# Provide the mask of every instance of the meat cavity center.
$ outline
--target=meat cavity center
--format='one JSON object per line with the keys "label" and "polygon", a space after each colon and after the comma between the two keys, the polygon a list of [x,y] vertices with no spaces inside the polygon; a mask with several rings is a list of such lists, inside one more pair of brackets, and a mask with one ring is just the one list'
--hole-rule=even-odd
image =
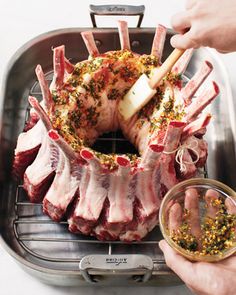
{"label": "meat cavity center", "polygon": [[117,130],[119,131],[104,133],[102,136],[98,137],[94,144],[92,145],[92,149],[98,152],[105,154],[113,154],[111,153],[118,154],[133,154],[137,156],[140,156],[138,151],[133,144],[128,141],[124,136],[121,130]]}

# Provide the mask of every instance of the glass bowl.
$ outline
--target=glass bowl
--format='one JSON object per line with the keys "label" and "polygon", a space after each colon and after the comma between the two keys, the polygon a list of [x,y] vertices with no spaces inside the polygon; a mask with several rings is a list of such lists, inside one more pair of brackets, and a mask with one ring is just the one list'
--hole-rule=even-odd
{"label": "glass bowl", "polygon": [[203,178],[193,178],[179,183],[169,190],[162,201],[159,213],[159,222],[161,231],[168,244],[179,253],[192,261],[197,261],[214,262],[219,261],[231,255],[236,252],[236,193],[228,186],[216,180]]}

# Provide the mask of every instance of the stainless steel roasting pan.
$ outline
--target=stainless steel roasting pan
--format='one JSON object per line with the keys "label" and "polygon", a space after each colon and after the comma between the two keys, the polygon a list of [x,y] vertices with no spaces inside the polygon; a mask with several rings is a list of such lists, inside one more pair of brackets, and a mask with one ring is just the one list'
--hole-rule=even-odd
{"label": "stainless steel roasting pan", "polygon": [[[154,229],[142,242],[127,244],[120,242],[101,242],[93,238],[69,233],[64,222],[60,224],[55,223],[42,214],[42,208],[40,204],[33,205],[29,203],[20,183],[16,183],[11,175],[12,160],[17,137],[24,127],[28,107],[27,98],[30,93],[40,99],[40,93],[34,71],[37,64],[41,64],[50,81],[52,66],[52,47],[64,44],[66,48],[66,55],[73,63],[87,58],[88,54],[80,34],[86,28],[75,28],[73,29],[62,29],[44,34],[30,41],[17,51],[10,61],[3,84],[1,95],[1,116],[0,171],[1,175],[0,194],[0,221],[1,243],[5,248],[25,270],[46,283],[65,286],[80,285],[87,285],[88,282],[100,285],[171,285],[180,283],[178,277],[171,272],[166,265],[162,254],[158,246],[158,241],[162,238],[158,228]],[[185,74],[187,80],[192,76],[203,60],[208,59],[214,66],[214,70],[209,79],[217,81],[220,87],[220,95],[208,109],[213,115],[213,120],[208,128],[207,137],[209,148],[209,154],[206,169],[207,176],[224,182],[236,190],[235,131],[235,114],[229,82],[224,68],[216,55],[205,49],[200,49],[195,52]],[[149,53],[155,30],[154,28],[135,28],[130,30],[130,38],[133,51],[140,53]],[[119,49],[120,44],[117,29],[92,29],[100,52]],[[110,145],[119,152],[119,142],[122,141],[121,147],[126,144],[119,133],[103,137],[100,141],[100,145]],[[169,42],[172,32],[168,31],[164,52],[164,59],[168,56],[172,49]]]}

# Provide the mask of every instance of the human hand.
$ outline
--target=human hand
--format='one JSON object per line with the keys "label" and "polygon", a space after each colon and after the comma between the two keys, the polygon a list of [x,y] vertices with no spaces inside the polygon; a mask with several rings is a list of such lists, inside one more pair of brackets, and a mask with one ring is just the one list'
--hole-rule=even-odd
{"label": "human hand", "polygon": [[[228,295],[235,294],[236,286],[236,281],[233,279],[236,273],[236,255],[216,263],[196,262],[191,262],[176,252],[167,244],[165,240],[161,240],[159,245],[164,254],[167,265],[178,275],[195,294],[204,295],[211,294]],[[201,240],[202,232],[199,220],[199,199],[198,192],[194,189],[188,189],[185,194],[184,202],[184,206],[189,212],[189,214],[185,220],[189,225],[190,234],[195,237],[199,241]],[[173,233],[178,231],[184,219],[184,212],[179,203],[173,203],[169,210],[168,221],[169,231]],[[204,198],[206,205],[206,217],[214,219],[218,215],[220,203],[218,202],[219,198],[219,194],[217,191],[209,189],[205,194]],[[225,199],[225,208],[229,214],[236,215],[236,205],[229,199]],[[200,251],[202,245],[198,242],[199,249]]]}
{"label": "human hand", "polygon": [[236,282],[235,278],[236,272],[236,256],[230,257],[222,261],[216,263],[196,262],[191,262],[176,252],[169,246],[165,240],[159,241],[159,246],[164,254],[166,263],[185,283],[192,292],[199,295],[235,295],[236,289]]}
{"label": "human hand", "polygon": [[214,48],[220,52],[224,53],[236,51],[236,0],[186,0],[186,11],[178,13],[172,17],[172,28],[178,33],[171,38],[171,46],[182,49],[193,48],[198,48],[202,46],[206,46]]}

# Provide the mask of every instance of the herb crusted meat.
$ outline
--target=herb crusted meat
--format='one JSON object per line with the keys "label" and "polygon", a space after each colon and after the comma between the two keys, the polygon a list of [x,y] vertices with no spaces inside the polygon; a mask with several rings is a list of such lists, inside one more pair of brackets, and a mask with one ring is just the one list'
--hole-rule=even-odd
{"label": "herb crusted meat", "polygon": [[[96,46],[91,32],[83,32],[82,35],[90,55],[88,60],[73,65],[66,59],[64,46],[54,47],[54,75],[52,83],[48,86],[41,66],[37,66],[36,73],[42,91],[43,101],[39,103],[35,97],[29,97],[32,110],[28,125],[30,128],[19,135],[15,151],[14,170],[16,175],[24,180],[24,188],[32,202],[43,202],[43,211],[56,221],[67,219],[70,231],[94,236],[102,240],[118,240],[129,241],[140,240],[157,225],[159,207],[164,194],[174,185],[183,179],[195,176],[199,167],[204,166],[207,156],[207,142],[202,138],[212,115],[201,112],[220,93],[216,82],[210,82],[194,95],[213,68],[209,61],[204,61],[201,67],[191,79],[184,85],[182,76],[194,51],[188,49],[158,87],[155,95],[150,102],[129,120],[124,120],[118,109],[119,102],[139,77],[144,73],[149,77],[155,74],[161,64],[161,58],[167,29],[160,25],[156,29],[151,55],[139,55],[130,50],[127,23],[119,21],[119,30],[122,48],[117,51],[112,51],[100,54]],[[91,148],[98,137],[105,133],[121,129],[124,136],[137,148],[138,154],[106,154],[96,151]]]}

